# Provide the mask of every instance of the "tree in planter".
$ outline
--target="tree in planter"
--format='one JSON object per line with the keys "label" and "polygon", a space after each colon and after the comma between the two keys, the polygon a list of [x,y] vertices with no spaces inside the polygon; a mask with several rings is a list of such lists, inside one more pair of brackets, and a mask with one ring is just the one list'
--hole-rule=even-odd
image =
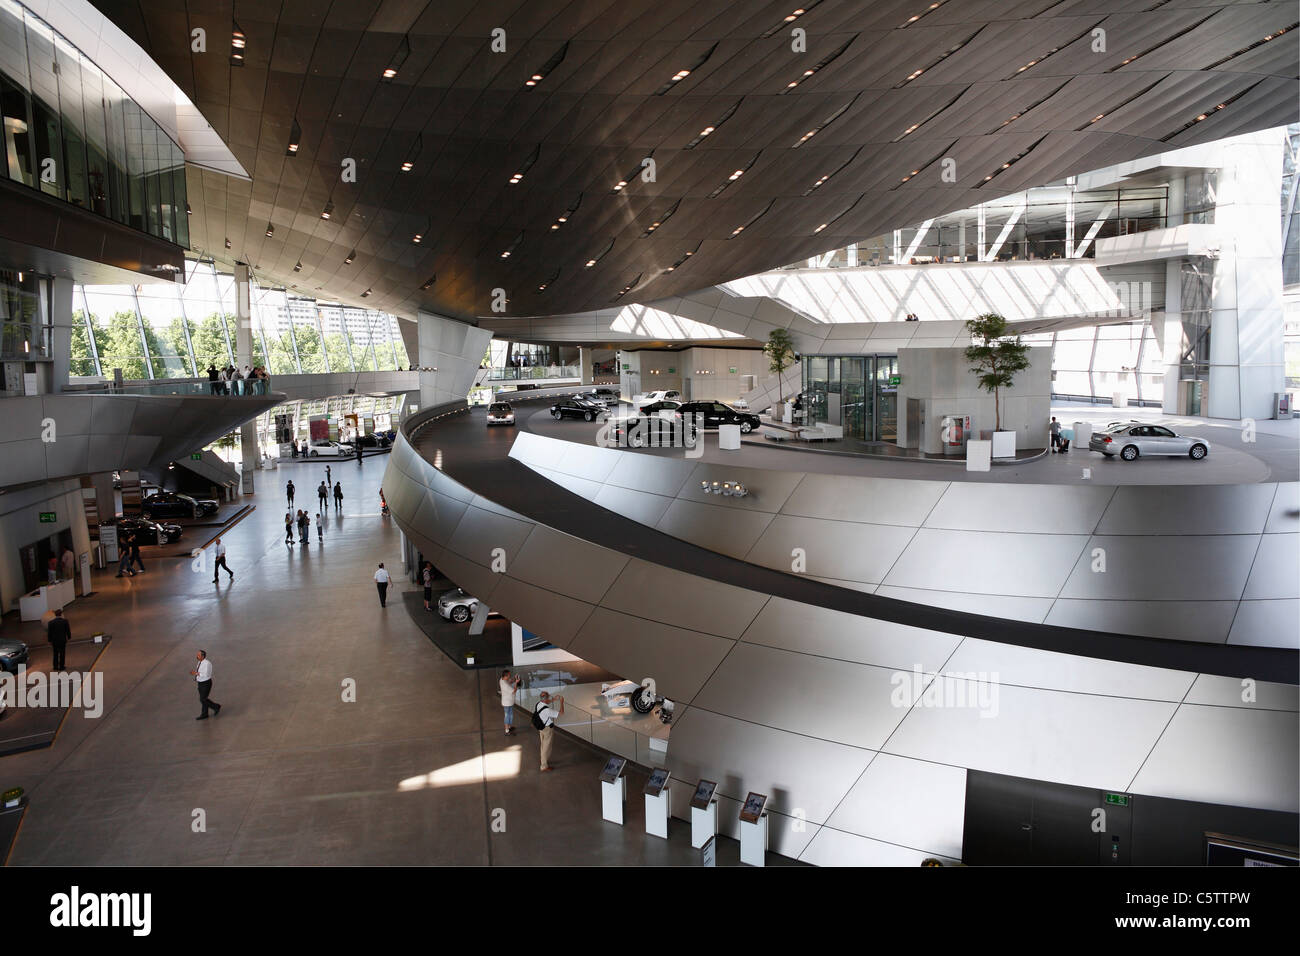
{"label": "tree in planter", "polygon": [[784,371],[795,363],[796,357],[794,343],[788,330],[779,328],[771,332],[763,349],[770,362],[770,371],[776,375],[778,387],[778,404],[783,404],[783,394],[781,377]]}
{"label": "tree in planter", "polygon": [[993,394],[995,402],[995,431],[1001,431],[1000,416],[1000,389],[1013,387],[1015,374],[1029,367],[1029,347],[1023,344],[1018,336],[1011,337],[1007,331],[1007,319],[995,313],[986,313],[966,322],[966,327],[975,343],[965,349],[965,356],[972,364],[969,369],[977,375],[982,389]]}

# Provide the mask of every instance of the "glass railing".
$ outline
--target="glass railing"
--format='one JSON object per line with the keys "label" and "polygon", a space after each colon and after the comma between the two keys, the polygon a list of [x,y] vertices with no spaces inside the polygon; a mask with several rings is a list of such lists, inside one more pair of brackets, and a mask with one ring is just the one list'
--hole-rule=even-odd
{"label": "glass railing", "polygon": [[[570,692],[568,685],[538,681],[531,686],[521,687],[516,696],[515,727],[525,726],[538,702],[540,691],[545,690],[566,696],[564,712],[556,722],[557,728],[599,748],[625,757],[630,761],[645,767],[656,767],[665,765],[667,756],[668,728],[664,727],[653,736],[636,730],[624,724],[617,715],[603,714],[579,703]],[[535,675],[523,675],[531,681]]]}
{"label": "glass railing", "polygon": [[486,381],[516,381],[541,380],[563,378],[580,378],[581,370],[579,366],[566,366],[552,365],[550,366],[494,367],[487,369]]}
{"label": "glass railing", "polygon": [[197,395],[231,397],[246,397],[271,395],[271,380],[242,380],[238,382],[210,382],[205,379],[176,379],[142,383],[117,385],[110,383],[82,388],[74,386],[65,391],[79,394],[152,395]]}

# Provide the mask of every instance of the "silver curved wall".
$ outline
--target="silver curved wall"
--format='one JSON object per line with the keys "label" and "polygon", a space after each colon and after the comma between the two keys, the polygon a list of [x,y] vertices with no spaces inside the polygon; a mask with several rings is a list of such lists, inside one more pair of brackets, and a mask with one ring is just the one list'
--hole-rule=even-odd
{"label": "silver curved wall", "polygon": [[[408,422],[391,455],[383,485],[396,522],[451,579],[511,619],[581,657],[631,678],[654,677],[661,691],[680,703],[667,756],[682,813],[696,777],[719,780],[724,831],[734,833],[738,799],[751,789],[770,794],[772,850],[819,864],[913,864],[925,856],[960,857],[966,768],[1111,790],[1296,812],[1298,688],[1262,683],[1249,703],[1235,679],[1084,658],[955,636],[824,609],[693,576],[575,538],[496,505],[439,471],[408,442],[407,435],[439,427],[435,416],[423,414]],[[996,710],[894,700],[897,685],[914,675],[941,702],[972,690],[981,678],[996,681]],[[506,549],[506,572],[490,571],[494,548]],[[670,469],[665,467],[659,496],[674,499]]]}
{"label": "silver curved wall", "polygon": [[[805,551],[807,575],[829,583],[912,602],[1053,625],[1180,640],[1300,648],[1300,483],[1197,486],[1081,486],[953,482],[832,475],[735,467],[584,445],[522,432],[510,455],[573,493],[665,533],[719,553],[778,570],[791,571],[793,549]],[[742,480],[752,493],[741,499],[702,493],[701,480]]]}

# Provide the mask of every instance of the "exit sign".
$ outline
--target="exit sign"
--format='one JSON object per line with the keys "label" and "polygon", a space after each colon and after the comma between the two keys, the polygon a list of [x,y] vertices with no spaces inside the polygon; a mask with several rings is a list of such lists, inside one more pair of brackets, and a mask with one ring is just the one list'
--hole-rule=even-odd
{"label": "exit sign", "polygon": [[1110,805],[1125,807],[1129,806],[1129,796],[1124,794],[1110,793],[1105,793],[1105,802]]}
{"label": "exit sign", "polygon": [[888,384],[892,386],[899,386],[901,383],[901,376],[895,375],[889,377]]}
{"label": "exit sign", "polygon": [[195,452],[190,454],[190,459],[192,460],[201,461],[203,456],[202,457],[202,452]]}
{"label": "exit sign", "polygon": [[39,523],[57,523],[57,512],[39,512]]}

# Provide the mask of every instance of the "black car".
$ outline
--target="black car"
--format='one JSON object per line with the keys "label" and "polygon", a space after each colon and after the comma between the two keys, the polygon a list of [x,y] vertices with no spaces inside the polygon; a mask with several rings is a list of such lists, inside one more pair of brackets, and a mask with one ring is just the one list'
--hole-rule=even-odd
{"label": "black car", "polygon": [[638,410],[640,414],[647,415],[657,414],[661,412],[676,412],[680,410],[682,402],[674,400],[663,400],[644,405]]}
{"label": "black car", "polygon": [[220,503],[211,499],[197,499],[185,494],[174,492],[159,492],[142,499],[142,511],[145,516],[151,519],[167,518],[189,518],[196,519],[203,516],[215,514],[218,510]]}
{"label": "black car", "polygon": [[368,434],[355,439],[362,447],[369,448],[386,448],[391,445],[391,441],[384,435],[372,434]]}
{"label": "black car", "polygon": [[181,525],[168,522],[156,522],[144,517],[136,516],[120,516],[100,523],[103,525],[115,525],[118,530],[119,543],[128,532],[134,534],[141,545],[168,544],[179,540],[184,532]]}
{"label": "black car", "polygon": [[617,447],[641,448],[646,447],[694,447],[698,438],[698,430],[694,424],[688,424],[677,414],[656,415],[631,415],[613,422],[609,437]]}
{"label": "black car", "polygon": [[761,422],[758,416],[751,413],[738,411],[720,402],[695,401],[682,404],[678,410],[680,414],[704,429],[715,429],[724,424],[739,425],[742,433],[748,433],[760,427]]}
{"label": "black car", "polygon": [[578,417],[588,422],[592,422],[605,413],[606,409],[600,405],[580,399],[568,399],[560,401],[551,407],[551,416],[557,420],[567,417]]}

